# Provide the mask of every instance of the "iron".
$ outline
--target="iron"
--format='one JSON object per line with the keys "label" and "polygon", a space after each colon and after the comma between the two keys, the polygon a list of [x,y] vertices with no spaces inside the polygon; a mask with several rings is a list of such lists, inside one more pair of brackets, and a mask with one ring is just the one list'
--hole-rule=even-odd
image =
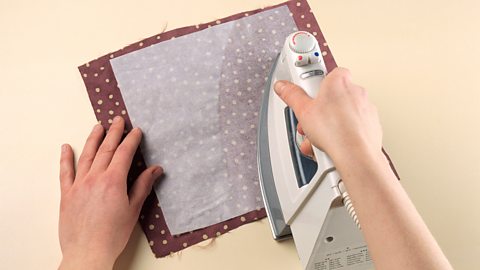
{"label": "iron", "polygon": [[327,70],[316,38],[308,32],[298,31],[288,36],[281,51],[275,60],[264,91],[260,114],[257,146],[257,156],[261,189],[274,239],[281,240],[293,237],[302,266],[307,270],[360,270],[372,268],[372,263],[353,207],[341,179],[328,155],[314,146],[314,160],[303,155],[300,151],[298,145],[304,138],[296,131],[298,122],[293,111],[277,96],[273,89],[274,83],[279,80],[288,80],[302,87],[310,97],[315,97],[326,74]]}

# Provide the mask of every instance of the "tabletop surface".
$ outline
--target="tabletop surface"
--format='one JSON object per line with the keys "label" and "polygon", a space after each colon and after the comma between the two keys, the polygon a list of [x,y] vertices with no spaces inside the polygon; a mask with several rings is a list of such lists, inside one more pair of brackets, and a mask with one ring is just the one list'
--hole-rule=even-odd
{"label": "tabletop surface", "polygon": [[[347,0],[343,1],[309,1],[338,64],[351,69],[355,81],[365,87],[379,110],[384,131],[384,145],[394,160],[405,188],[442,248],[456,269],[471,269],[476,265],[480,251],[480,212],[476,207],[480,202],[480,121],[480,81],[477,73],[480,60],[480,35],[478,31],[480,2],[474,0],[444,1],[414,1]],[[243,11],[281,2],[272,0],[223,1],[219,0],[188,1],[61,1],[57,0],[35,1],[1,1],[0,6],[0,112],[3,122],[0,143],[0,215],[2,219],[0,227],[0,262],[3,269],[55,269],[61,257],[57,234],[58,210],[59,205],[58,164],[60,144],[69,142],[78,154],[95,120],[83,83],[77,69],[79,65],[141,39],[159,33],[166,26],[167,30],[213,20]],[[292,240],[278,243],[271,239],[268,222],[264,219],[221,236],[211,243],[205,242],[163,259],[155,259],[141,230],[137,227],[125,251],[117,262],[116,269],[301,269]]]}

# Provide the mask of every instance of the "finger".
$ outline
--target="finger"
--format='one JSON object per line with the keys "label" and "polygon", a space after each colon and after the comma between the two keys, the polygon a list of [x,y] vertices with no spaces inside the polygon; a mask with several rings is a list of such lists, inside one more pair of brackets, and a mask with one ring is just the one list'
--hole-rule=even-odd
{"label": "finger", "polygon": [[336,78],[340,78],[345,81],[350,82],[352,81],[352,75],[349,69],[341,67],[338,67],[334,69],[327,75],[327,77]]}
{"label": "finger", "polygon": [[305,92],[303,89],[296,85],[287,81],[277,81],[274,86],[275,91],[284,102],[292,109],[300,122],[301,120],[306,103],[307,104],[312,100]]}
{"label": "finger", "polygon": [[298,123],[297,126],[297,130],[300,135],[305,136],[305,134],[301,125],[301,123]]}
{"label": "finger", "polygon": [[307,156],[313,158],[314,155],[312,146],[308,138],[304,138],[306,139],[301,143],[300,148],[300,150],[302,154]]}
{"label": "finger", "polygon": [[150,193],[155,180],[163,174],[163,169],[158,166],[152,166],[143,171],[134,183],[130,191],[129,198],[130,196],[130,204],[134,207],[140,210],[145,200]]}
{"label": "finger", "polygon": [[114,170],[122,174],[120,179],[124,179],[128,175],[128,171],[131,166],[132,160],[137,149],[141,141],[142,136],[142,132],[139,128],[135,128],[131,131],[130,131],[126,137],[118,147],[116,150],[108,169]]}
{"label": "finger", "polygon": [[327,87],[330,85],[336,85],[348,88],[352,81],[352,77],[351,73],[348,69],[340,67],[338,67],[334,69],[325,77],[325,79],[322,84],[324,86],[322,87],[331,88],[333,87]]}
{"label": "finger", "polygon": [[60,182],[61,194],[64,195],[70,188],[73,184],[75,176],[74,165],[74,160],[73,151],[70,145],[66,144],[65,144],[61,146],[60,169]]}
{"label": "finger", "polygon": [[112,124],[105,138],[101,144],[95,157],[92,165],[90,170],[97,171],[102,171],[106,169],[110,163],[115,152],[120,142],[123,135],[124,129],[124,121],[122,117],[116,116],[114,119]]}
{"label": "finger", "polygon": [[88,173],[90,169],[96,154],[99,146],[102,141],[104,135],[104,131],[103,127],[99,124],[94,126],[94,127],[86,141],[85,145],[81,154],[79,158],[77,169],[77,175],[81,178]]}

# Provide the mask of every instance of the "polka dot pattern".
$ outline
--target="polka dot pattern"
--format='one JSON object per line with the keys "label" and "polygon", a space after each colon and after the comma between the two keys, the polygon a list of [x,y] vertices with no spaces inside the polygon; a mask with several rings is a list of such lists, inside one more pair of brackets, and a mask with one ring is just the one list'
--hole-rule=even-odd
{"label": "polka dot pattern", "polygon": [[[265,86],[265,82],[275,58],[282,48],[285,38],[297,27],[289,15],[289,9],[278,9],[266,11],[259,15],[249,15],[253,20],[240,20],[235,23],[236,35],[241,39],[235,41],[229,39],[225,50],[225,65],[221,72],[223,79],[221,79],[219,104],[220,110],[220,121],[224,134],[222,134],[222,142],[225,158],[224,162],[228,167],[229,178],[234,179],[234,188],[237,192],[238,199],[233,198],[234,205],[238,210],[248,211],[242,203],[244,201],[254,201],[259,203],[255,209],[263,205],[258,184],[258,174],[256,160],[256,141],[258,117],[262,93]],[[241,36],[248,36],[244,41]]]}
{"label": "polka dot pattern", "polygon": [[[121,115],[122,110],[126,110],[124,116],[126,123],[126,130],[132,129],[129,115],[119,89],[109,61],[110,59],[162,42],[169,40],[173,37],[177,37],[203,30],[217,23],[211,22],[182,28],[162,33],[142,40],[143,46],[139,46],[140,42],[132,44],[117,51],[94,60],[79,67],[80,73],[84,81],[90,99],[98,121],[107,130],[110,125],[107,120],[117,115]],[[152,191],[146,201],[139,221],[144,231],[154,253],[158,257],[164,257],[205,240],[203,238],[204,233],[211,238],[221,235],[240,226],[259,219],[265,217],[266,213],[263,208],[246,213],[242,215],[206,228],[176,236],[170,234],[157,198]],[[326,50],[327,54],[324,58],[328,71],[337,66],[306,0],[299,1],[290,1],[274,6],[238,14],[226,18],[220,19],[221,23],[225,23],[254,14],[281,6],[288,6],[299,30],[311,31],[318,40],[322,51]],[[129,175],[130,184],[146,167],[140,150],[134,157],[135,163],[140,162],[142,166],[133,166]],[[108,114],[109,109],[115,111],[113,116]],[[150,231],[149,224],[154,224],[155,228]],[[100,105],[96,102],[100,99],[105,102]],[[168,240],[166,245],[160,244],[164,240]],[[111,99],[107,99],[110,94],[115,96]],[[306,28],[306,23],[310,23],[310,28]],[[241,216],[245,217],[245,222],[242,222]],[[110,83],[105,83],[107,78]],[[94,77],[95,72],[98,76]]]}
{"label": "polka dot pattern", "polygon": [[[162,164],[167,173],[165,179],[155,188],[170,231],[176,235],[208,226],[263,207],[259,186],[256,162],[256,143],[258,114],[263,88],[271,67],[285,39],[296,26],[287,7],[280,7],[234,21],[209,28],[201,32],[149,47],[114,59],[110,61],[133,125],[142,128],[144,135],[142,150],[147,164]],[[190,52],[186,65],[179,65],[186,52]],[[249,37],[241,40],[241,36]],[[272,46],[269,40],[274,41]]]}

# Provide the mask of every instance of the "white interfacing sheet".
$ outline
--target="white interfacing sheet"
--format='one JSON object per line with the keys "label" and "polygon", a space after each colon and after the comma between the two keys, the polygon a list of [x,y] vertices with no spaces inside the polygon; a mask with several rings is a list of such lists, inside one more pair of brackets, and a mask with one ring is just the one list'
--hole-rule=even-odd
{"label": "white interfacing sheet", "polygon": [[256,141],[258,118],[262,93],[271,67],[287,36],[297,29],[287,7],[283,6],[160,43],[116,58],[110,61],[134,128],[139,126],[145,134],[141,148],[147,165],[160,165],[164,167],[166,176],[155,188],[167,224],[171,234],[181,234],[211,225],[263,207],[259,185],[256,158]]}

